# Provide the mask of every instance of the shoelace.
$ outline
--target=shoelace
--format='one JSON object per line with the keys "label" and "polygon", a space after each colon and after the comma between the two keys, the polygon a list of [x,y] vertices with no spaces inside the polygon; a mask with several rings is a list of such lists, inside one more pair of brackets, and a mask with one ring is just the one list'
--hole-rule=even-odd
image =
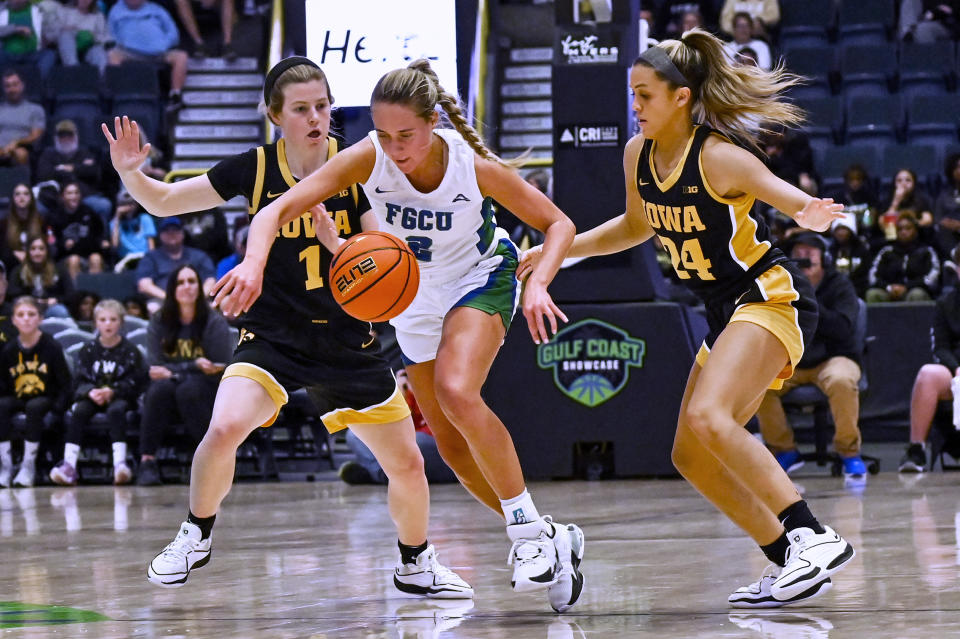
{"label": "shoelace", "polygon": [[769,577],[775,580],[779,575],[782,569],[775,564],[771,563],[766,566],[758,580],[750,586],[751,589],[755,588],[759,590],[765,578]]}
{"label": "shoelace", "polygon": [[172,542],[165,547],[161,554],[164,558],[182,560],[192,551],[196,549],[193,540],[183,535],[178,535]]}
{"label": "shoelace", "polygon": [[519,563],[526,563],[534,560],[539,556],[544,554],[543,549],[547,542],[542,532],[536,539],[519,538],[514,541],[511,547],[508,557],[508,565],[512,565],[515,557]]}
{"label": "shoelace", "polygon": [[439,562],[435,550],[427,558],[428,569],[433,572],[437,580],[441,582],[460,581],[459,577],[451,570]]}

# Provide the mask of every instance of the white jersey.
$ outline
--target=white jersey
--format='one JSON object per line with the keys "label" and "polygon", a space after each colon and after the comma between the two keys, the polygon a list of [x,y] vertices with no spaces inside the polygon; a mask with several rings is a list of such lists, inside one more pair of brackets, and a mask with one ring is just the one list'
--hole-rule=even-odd
{"label": "white jersey", "polygon": [[448,148],[448,164],[440,186],[428,193],[421,193],[413,187],[406,176],[384,152],[374,130],[369,135],[376,150],[376,163],[370,176],[363,186],[372,208],[378,218],[380,230],[404,239],[417,256],[422,278],[449,280],[463,276],[482,260],[492,256],[500,240],[509,238],[507,233],[496,225],[491,201],[485,201],[478,185],[474,163],[475,153],[459,133],[452,129],[436,129],[435,133],[443,138]]}

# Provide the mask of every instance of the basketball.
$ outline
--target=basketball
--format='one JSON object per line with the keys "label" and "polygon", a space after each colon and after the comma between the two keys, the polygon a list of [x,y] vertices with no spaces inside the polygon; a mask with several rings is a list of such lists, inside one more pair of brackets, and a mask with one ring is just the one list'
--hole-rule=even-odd
{"label": "basketball", "polygon": [[419,269],[416,258],[405,242],[390,234],[376,231],[360,232],[349,239],[335,252],[330,265],[329,276],[333,296],[347,314],[364,321],[379,322],[394,318],[406,309],[415,297],[419,286]]}

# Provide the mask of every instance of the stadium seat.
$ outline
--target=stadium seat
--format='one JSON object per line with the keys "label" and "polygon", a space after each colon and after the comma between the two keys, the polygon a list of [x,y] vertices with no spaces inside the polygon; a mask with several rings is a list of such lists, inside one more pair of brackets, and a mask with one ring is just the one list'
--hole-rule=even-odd
{"label": "stadium seat", "polygon": [[896,172],[903,168],[910,168],[917,176],[918,182],[932,191],[939,180],[939,174],[942,169],[941,164],[938,160],[938,153],[936,147],[929,145],[914,145],[892,145],[885,148],[882,157],[882,170],[880,176],[880,182],[882,187],[889,187]]}
{"label": "stadium seat", "polygon": [[837,23],[837,36],[839,42],[847,44],[871,44],[887,40],[895,21],[894,4],[891,0],[840,0],[839,5]]}
{"label": "stadium seat", "polygon": [[840,65],[841,91],[848,99],[857,96],[883,96],[889,94],[896,74],[897,66],[896,50],[893,46],[884,44],[876,46],[865,45],[843,46],[840,53]]}
{"label": "stadium seat", "polygon": [[76,321],[70,317],[49,317],[42,320],[40,324],[40,329],[44,332],[52,336],[57,334],[65,330],[78,328]]}
{"label": "stadium seat", "polygon": [[831,49],[819,47],[801,48],[790,50],[786,56],[786,65],[789,70],[808,79],[804,86],[792,88],[790,92],[791,96],[799,99],[827,97],[831,94],[835,67],[835,56]]}
{"label": "stadium seat", "polygon": [[18,184],[31,184],[31,172],[29,166],[11,166],[9,167],[0,167],[0,204],[5,208],[9,205],[10,197],[14,187]]}
{"label": "stadium seat", "polygon": [[914,43],[906,42],[901,45],[898,69],[900,92],[910,97],[917,95],[938,95],[948,92],[954,60],[952,47],[946,46],[942,43]]}
{"label": "stadium seat", "polygon": [[151,64],[129,62],[118,66],[107,66],[104,77],[105,91],[110,99],[156,101],[160,95],[158,68]]}
{"label": "stadium seat", "polygon": [[125,315],[123,319],[123,326],[122,330],[123,334],[128,335],[133,331],[142,328],[146,328],[149,324],[149,320],[129,315]]}
{"label": "stadium seat", "polygon": [[899,98],[895,96],[877,97],[862,96],[852,98],[848,101],[847,112],[846,143],[851,145],[868,144],[880,146],[897,142],[897,138],[902,122],[902,108]]}
{"label": "stadium seat", "polygon": [[94,274],[81,272],[77,276],[75,286],[77,290],[90,291],[96,293],[102,298],[112,298],[122,301],[136,294],[137,290],[136,272],[128,271],[120,273],[107,272]]}
{"label": "stadium seat", "polygon": [[879,154],[876,148],[872,146],[839,146],[826,150],[819,164],[822,186],[826,189],[842,186],[844,173],[851,164],[861,164],[871,177],[878,176],[879,164]]}
{"label": "stadium seat", "polygon": [[132,100],[114,100],[112,114],[119,116],[125,115],[136,121],[141,130],[145,133],[148,140],[154,143],[157,141],[161,126],[161,113],[157,102],[145,102],[138,99]]}
{"label": "stadium seat", "polygon": [[54,339],[65,349],[79,343],[86,343],[94,338],[94,334],[77,328],[69,328],[59,332],[54,335]]}
{"label": "stadium seat", "polygon": [[839,140],[839,135],[844,129],[844,119],[843,102],[839,96],[831,96],[823,98],[803,99],[796,99],[795,103],[807,113],[807,120],[803,126],[803,130],[809,137],[812,145],[817,141],[827,140],[832,144]]}
{"label": "stadium seat", "polygon": [[101,81],[99,71],[96,67],[88,65],[77,65],[68,67],[57,66],[53,68],[47,82],[47,88],[50,100],[54,108],[65,103],[79,103],[90,104],[100,111],[101,101],[100,85]]}
{"label": "stadium seat", "polygon": [[77,125],[78,139],[80,144],[94,150],[105,150],[107,147],[105,139],[100,129],[100,125],[106,118],[98,103],[82,102],[72,102],[58,103],[56,107],[49,118],[50,125],[48,125],[45,137],[49,137],[52,142],[54,134],[54,124],[64,119],[72,120]]}
{"label": "stadium seat", "polygon": [[941,96],[913,96],[908,103],[906,134],[906,141],[912,145],[933,145],[937,150],[937,155],[941,163],[946,156],[946,149],[958,142],[958,125],[960,125],[960,96],[952,94]]}

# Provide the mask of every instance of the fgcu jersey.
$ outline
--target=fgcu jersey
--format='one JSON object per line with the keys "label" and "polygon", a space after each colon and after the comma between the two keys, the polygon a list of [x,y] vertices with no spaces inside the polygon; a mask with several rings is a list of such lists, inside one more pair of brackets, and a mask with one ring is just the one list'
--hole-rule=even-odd
{"label": "fgcu jersey", "polygon": [[507,233],[496,225],[491,199],[484,199],[479,189],[474,163],[475,153],[457,132],[451,129],[436,129],[436,133],[444,139],[448,148],[448,165],[441,184],[430,193],[421,193],[412,186],[406,176],[384,152],[374,130],[369,134],[376,150],[376,163],[364,189],[380,224],[380,230],[390,233],[406,241],[418,259],[421,275],[428,278],[454,278],[466,273],[482,259],[493,255],[498,240],[508,238]]}
{"label": "fgcu jersey", "polygon": [[695,129],[675,170],[662,181],[658,179],[652,157],[657,143],[653,140],[645,140],[636,166],[636,181],[647,221],[658,236],[671,259],[675,271],[684,284],[705,301],[719,300],[743,289],[746,284],[774,264],[785,259],[779,250],[771,248],[768,229],[762,220],[751,215],[755,198],[748,193],[734,198],[726,198],[713,191],[704,178],[702,167],[701,153],[704,142],[713,131],[709,126],[699,125]]}
{"label": "fgcu jersey", "polygon": [[[269,326],[293,315],[319,323],[356,321],[346,315],[332,297],[326,277],[332,254],[317,241],[310,212],[305,212],[279,229],[269,255],[264,273],[263,292],[245,316],[244,325]],[[208,172],[208,176],[216,191],[225,201],[241,193],[247,198],[251,217],[297,183],[287,163],[284,139],[275,143],[259,147],[220,162]],[[355,185],[324,201],[341,237],[348,237],[361,231],[360,215],[370,207],[362,191]],[[329,139],[328,157],[335,155],[342,143],[331,135]]]}

